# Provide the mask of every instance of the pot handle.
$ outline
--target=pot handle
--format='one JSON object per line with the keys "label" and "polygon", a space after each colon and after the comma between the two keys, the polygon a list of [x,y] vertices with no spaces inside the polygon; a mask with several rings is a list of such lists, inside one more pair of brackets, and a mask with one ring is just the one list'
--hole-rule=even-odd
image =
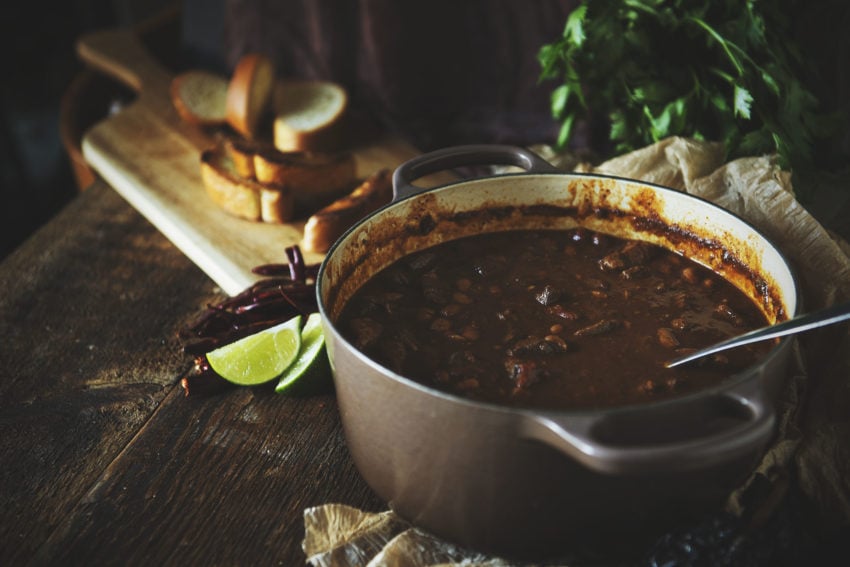
{"label": "pot handle", "polygon": [[412,184],[413,181],[432,173],[463,166],[480,165],[511,165],[519,167],[530,173],[545,173],[558,172],[559,170],[534,152],[518,146],[502,145],[461,145],[438,150],[415,157],[401,164],[395,171],[393,176],[394,202],[427,189]]}
{"label": "pot handle", "polygon": [[[528,414],[522,424],[524,436],[544,443],[568,455],[594,471],[610,474],[671,472],[698,468],[732,458],[758,454],[766,445],[773,433],[776,418],[773,406],[765,400],[763,392],[755,389],[749,395],[732,392],[724,392],[683,404],[656,405],[649,409],[584,415]],[[694,436],[697,428],[705,429]]]}

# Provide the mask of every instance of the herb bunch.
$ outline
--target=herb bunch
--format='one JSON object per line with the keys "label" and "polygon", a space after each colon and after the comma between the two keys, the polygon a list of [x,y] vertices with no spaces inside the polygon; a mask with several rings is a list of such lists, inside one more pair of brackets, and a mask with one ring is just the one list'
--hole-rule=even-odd
{"label": "herb bunch", "polygon": [[806,9],[792,0],[761,2],[754,0],[727,0],[707,2],[700,0],[582,0],[569,15],[561,37],[539,49],[540,79],[559,81],[551,95],[552,114],[561,124],[557,145],[565,147],[573,138],[578,120],[607,120],[610,127],[608,153],[627,152],[674,135],[724,142],[729,159],[748,155],[777,154],[782,167],[794,171],[815,168],[817,144],[835,135],[836,114],[821,110],[818,99],[802,80],[803,61],[790,29],[795,9]]}

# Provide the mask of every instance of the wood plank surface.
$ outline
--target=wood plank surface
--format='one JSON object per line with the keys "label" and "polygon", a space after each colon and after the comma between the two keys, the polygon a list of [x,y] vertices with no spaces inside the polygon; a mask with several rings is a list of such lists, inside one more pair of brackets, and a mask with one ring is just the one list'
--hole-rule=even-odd
{"label": "wood plank surface", "polygon": [[[268,224],[237,219],[220,210],[206,195],[200,176],[200,151],[213,145],[211,134],[181,121],[169,97],[169,86],[173,75],[154,60],[132,33],[121,30],[107,30],[82,37],[78,44],[78,53],[90,65],[118,79],[139,93],[135,101],[98,124],[85,134],[82,144],[83,154],[92,167],[181,250],[229,294],[236,294],[258,279],[251,271],[252,267],[278,259],[282,248],[300,242],[306,218],[282,225]],[[394,168],[418,153],[410,144],[392,137],[354,139],[349,149],[355,154],[358,176],[362,178],[382,168]],[[307,261],[319,261],[322,255],[306,254]]]}
{"label": "wood plank surface", "polygon": [[192,361],[181,352],[176,330],[198,315],[207,303],[225,297],[210,279],[107,185],[99,182],[78,197],[54,219],[0,265],[0,332],[4,338],[0,351],[0,540],[0,565],[304,564],[301,545],[303,507],[334,500],[374,510],[383,506],[357,475],[344,444],[333,395],[287,399],[267,389],[234,389],[208,398],[185,399],[178,381]]}

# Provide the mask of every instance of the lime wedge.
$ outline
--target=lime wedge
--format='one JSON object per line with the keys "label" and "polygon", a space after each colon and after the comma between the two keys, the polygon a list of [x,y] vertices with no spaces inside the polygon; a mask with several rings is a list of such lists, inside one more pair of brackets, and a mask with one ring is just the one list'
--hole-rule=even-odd
{"label": "lime wedge", "polygon": [[301,350],[297,358],[283,373],[275,389],[277,393],[303,394],[317,392],[329,382],[330,369],[326,351],[320,313],[311,313],[308,317],[301,334]]}
{"label": "lime wedge", "polygon": [[301,346],[301,333],[300,328],[301,316],[297,316],[285,322],[248,336],[209,352],[206,356],[212,369],[226,380],[239,385],[256,385],[271,381],[282,374],[297,359]]}

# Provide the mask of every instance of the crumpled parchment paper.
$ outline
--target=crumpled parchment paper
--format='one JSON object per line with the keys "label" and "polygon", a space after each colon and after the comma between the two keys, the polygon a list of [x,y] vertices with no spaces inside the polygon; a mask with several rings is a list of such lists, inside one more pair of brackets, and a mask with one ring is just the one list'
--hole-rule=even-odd
{"label": "crumpled parchment paper", "polygon": [[[821,226],[795,198],[790,174],[780,169],[772,156],[745,158],[725,163],[720,144],[674,137],[594,166],[569,153],[558,153],[546,145],[530,148],[565,171],[595,172],[637,179],[685,191],[713,202],[744,218],[770,238],[794,265],[802,286],[804,311],[812,311],[850,300],[850,245]],[[839,533],[850,531],[850,334],[844,325],[809,332],[798,341],[786,390],[780,404],[778,434],[751,478],[729,497],[728,508],[735,513],[744,513],[748,488],[756,479],[790,486],[805,502],[816,531]],[[515,564],[452,546],[407,524],[392,513],[368,514],[335,503],[306,510],[304,548],[309,564],[318,567],[476,565],[492,567]]]}

